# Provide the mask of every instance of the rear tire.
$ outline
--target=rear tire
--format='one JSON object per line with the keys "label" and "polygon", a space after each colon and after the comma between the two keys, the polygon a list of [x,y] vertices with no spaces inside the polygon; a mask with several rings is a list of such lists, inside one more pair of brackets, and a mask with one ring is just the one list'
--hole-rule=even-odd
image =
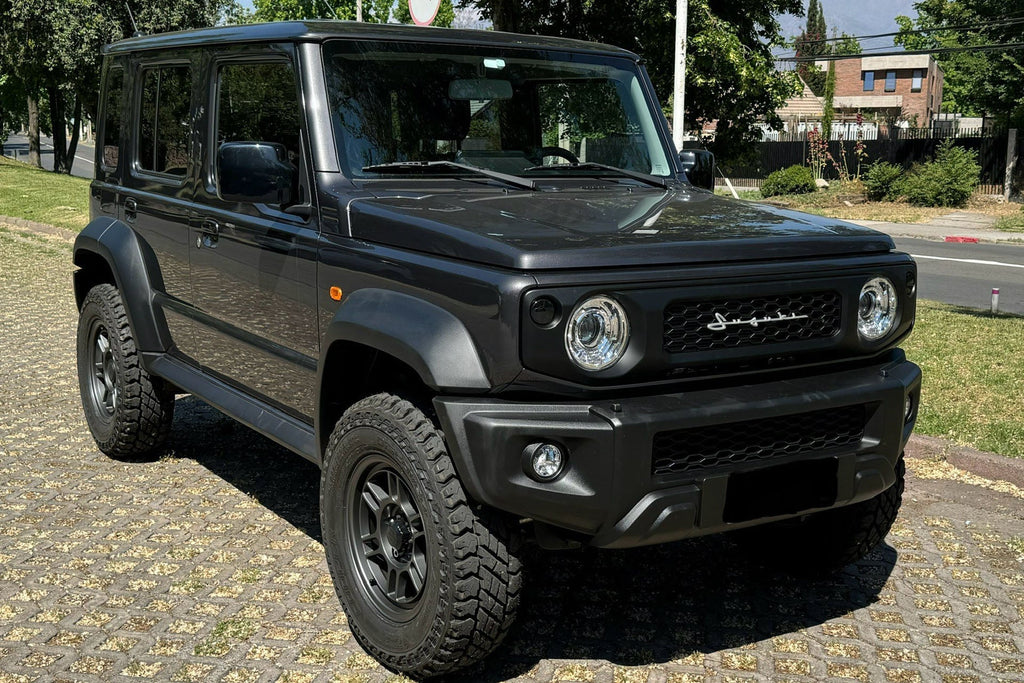
{"label": "rear tire", "polygon": [[516,551],[518,536],[510,535],[501,520],[471,508],[441,436],[431,421],[411,403],[389,394],[374,395],[351,406],[336,425],[326,450],[321,482],[321,521],[328,564],[353,634],[365,650],[389,668],[419,679],[434,676],[472,665],[494,651],[515,619],[522,581],[522,565]]}
{"label": "rear tire", "polygon": [[92,288],[85,297],[80,313],[77,336],[77,362],[80,391],[87,424],[100,450],[115,459],[139,459],[150,455],[162,447],[170,432],[174,407],[174,392],[163,380],[153,377],[142,367],[120,293],[111,284],[101,284]]}
{"label": "rear tire", "polygon": [[765,563],[799,573],[811,574],[830,573],[862,559],[884,540],[898,515],[905,485],[905,465],[902,453],[896,463],[896,482],[882,493],[868,500],[848,506],[811,514],[805,517],[746,529],[741,532],[741,543]]}

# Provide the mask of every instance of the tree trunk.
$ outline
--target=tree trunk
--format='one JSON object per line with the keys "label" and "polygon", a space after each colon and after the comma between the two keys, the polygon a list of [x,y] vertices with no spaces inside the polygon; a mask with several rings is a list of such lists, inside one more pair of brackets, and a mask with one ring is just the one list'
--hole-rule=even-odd
{"label": "tree trunk", "polygon": [[76,94],[74,112],[74,125],[72,131],[70,140],[68,143],[66,159],[67,161],[67,173],[70,174],[73,168],[81,128],[82,110],[83,107],[81,97]]}
{"label": "tree trunk", "polygon": [[32,94],[27,95],[28,123],[28,142],[29,150],[28,163],[37,167],[41,168],[39,130],[39,112],[38,99]]}
{"label": "tree trunk", "polygon": [[498,31],[517,32],[520,30],[518,21],[516,4],[515,0],[494,0],[492,5],[491,18],[494,29]]}
{"label": "tree trunk", "polygon": [[63,94],[58,86],[53,85],[48,88],[54,153],[53,172],[70,174],[70,165],[67,158],[66,122],[64,100]]}

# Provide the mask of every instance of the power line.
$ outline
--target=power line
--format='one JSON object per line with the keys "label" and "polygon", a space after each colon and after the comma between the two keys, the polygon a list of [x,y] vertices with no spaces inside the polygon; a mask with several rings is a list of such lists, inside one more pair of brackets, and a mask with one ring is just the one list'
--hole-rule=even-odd
{"label": "power line", "polygon": [[774,61],[799,63],[806,62],[829,61],[838,61],[851,58],[901,56],[926,55],[965,52],[973,52],[1008,51],[1024,49],[1024,41],[1015,43],[1004,43],[973,46],[946,47],[929,49],[913,50],[891,50],[883,52],[863,52],[856,54],[834,55],[794,56],[796,55],[776,57]]}
{"label": "power line", "polygon": [[976,24],[968,24],[953,26],[945,26],[877,34],[854,36],[844,36],[811,40],[795,40],[801,44],[806,45],[835,42],[840,42],[852,39],[860,41],[888,37],[893,37],[905,35],[913,35],[946,31],[959,31],[978,30],[990,28],[999,28],[1024,23],[1024,17],[1015,18],[1011,15],[997,20]]}

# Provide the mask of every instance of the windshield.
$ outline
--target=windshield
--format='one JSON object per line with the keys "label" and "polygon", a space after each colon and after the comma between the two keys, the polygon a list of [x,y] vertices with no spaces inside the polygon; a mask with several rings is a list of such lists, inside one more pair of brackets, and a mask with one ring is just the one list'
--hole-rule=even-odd
{"label": "windshield", "polygon": [[339,153],[347,177],[376,178],[427,172],[433,175],[467,175],[470,170],[442,164],[428,166],[392,165],[408,162],[450,161],[520,176],[571,175],[615,175],[615,169],[580,166],[588,162],[666,178],[672,172],[635,64],[624,58],[534,50],[447,46],[405,43],[332,41],[324,47],[330,103]]}

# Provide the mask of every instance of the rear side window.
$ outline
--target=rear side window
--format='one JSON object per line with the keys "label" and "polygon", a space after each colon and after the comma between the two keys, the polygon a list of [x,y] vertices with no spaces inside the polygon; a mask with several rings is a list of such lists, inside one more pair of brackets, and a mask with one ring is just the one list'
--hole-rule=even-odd
{"label": "rear side window", "polygon": [[139,167],[147,171],[183,177],[187,171],[189,134],[191,129],[190,110],[192,86],[191,69],[187,66],[163,66],[143,70],[143,78],[139,133]]}
{"label": "rear side window", "polygon": [[123,72],[123,67],[114,67],[109,70],[107,80],[107,88],[103,104],[102,145],[102,165],[110,170],[118,167],[120,145],[122,140]]}
{"label": "rear side window", "polygon": [[297,97],[295,74],[289,63],[247,63],[223,65],[219,71],[217,114],[217,146],[227,142],[263,142],[283,145],[287,152],[288,161],[298,167],[300,154],[300,109]]}

